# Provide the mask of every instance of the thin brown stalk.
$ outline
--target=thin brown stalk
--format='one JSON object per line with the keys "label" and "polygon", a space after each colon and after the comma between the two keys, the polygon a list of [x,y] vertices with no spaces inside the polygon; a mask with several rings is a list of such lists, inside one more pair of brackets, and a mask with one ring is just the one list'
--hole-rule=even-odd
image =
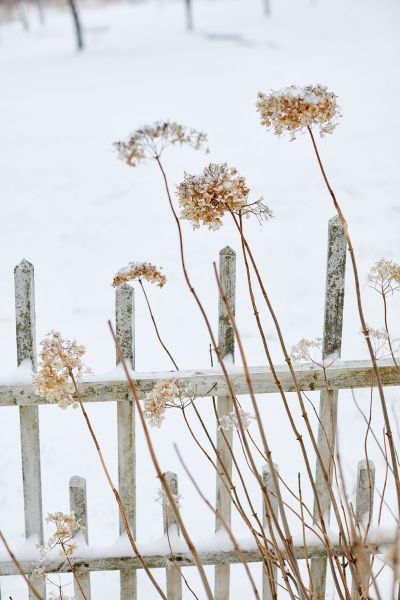
{"label": "thin brown stalk", "polygon": [[0,531],[0,537],[5,547],[7,552],[12,560],[16,566],[21,576],[22,576],[28,587],[37,600],[44,600],[42,596],[38,592],[24,572],[21,565],[13,552],[10,547],[1,530]]}
{"label": "thin brown stalk", "polygon": [[141,279],[139,277],[139,283],[141,287],[148,309],[155,331],[160,344],[168,356],[172,363],[174,367],[177,371],[180,370],[172,355],[163,341],[160,335],[159,331],[152,309],[146,292]]}

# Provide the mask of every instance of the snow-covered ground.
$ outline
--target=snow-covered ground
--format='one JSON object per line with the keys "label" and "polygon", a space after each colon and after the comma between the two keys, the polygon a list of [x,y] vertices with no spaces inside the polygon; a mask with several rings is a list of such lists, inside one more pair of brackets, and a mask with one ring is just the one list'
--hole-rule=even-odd
{"label": "snow-covered ground", "polygon": [[[0,31],[0,212],[2,232],[0,239],[0,361],[2,373],[15,368],[13,267],[24,257],[35,264],[38,341],[53,327],[87,345],[87,362],[96,372],[109,371],[116,359],[106,321],[114,315],[114,292],[110,285],[114,273],[130,260],[147,260],[163,266],[169,282],[163,290],[148,289],[162,332],[182,369],[209,366],[207,334],[184,283],[179,265],[176,234],[155,164],[149,163],[132,170],[118,160],[111,144],[141,124],[167,117],[208,132],[211,154],[173,148],[164,157],[171,183],[179,183],[184,171],[199,172],[208,161],[226,161],[246,176],[254,198],[263,195],[276,218],[263,226],[248,224],[253,246],[279,316],[288,345],[322,332],[327,223],[333,212],[306,135],[291,143],[261,129],[255,109],[256,93],[288,85],[321,82],[338,94],[343,116],[335,133],[320,142],[321,152],[348,219],[363,279],[371,265],[382,256],[400,260],[398,143],[400,90],[396,71],[399,58],[398,26],[400,9],[397,0],[272,0],[272,18],[263,17],[261,0],[194,0],[195,32],[185,32],[183,3],[158,0],[134,4],[92,5],[82,8],[88,50],[79,55],[75,51],[69,13],[49,9],[44,27],[30,14],[31,31],[23,32],[19,23],[4,25]],[[112,544],[117,536],[117,512],[78,412],[46,407],[40,408],[45,513],[68,509],[68,478],[76,473],[87,478],[89,502],[89,536],[95,545]],[[179,472],[183,511],[195,540],[213,535],[213,518],[182,473],[171,442],[178,442],[206,494],[213,499],[215,475],[194,450],[179,415],[171,413],[153,438],[164,468]],[[0,510],[2,529],[15,546],[23,542],[23,525],[17,409],[2,408],[0,438]],[[217,293],[211,263],[227,243],[240,252],[238,237],[229,223],[217,232],[184,230],[190,269],[197,289],[215,323],[217,308]],[[162,534],[160,507],[155,501],[158,485],[139,430],[138,435],[138,538],[149,543]],[[277,397],[259,398],[276,463],[294,486],[301,464]],[[342,394],[339,443],[351,492],[357,461],[363,457],[364,425],[349,395]],[[156,341],[139,288],[137,293],[136,370],[157,370],[171,367]],[[237,316],[251,364],[262,364],[264,359],[252,318],[239,259]],[[353,283],[349,273],[346,291],[343,358],[366,358],[355,309]],[[115,406],[90,406],[90,414],[114,474],[116,470]],[[118,574],[93,575],[93,599],[117,598]],[[369,324],[382,326],[381,308],[372,291],[363,289]],[[27,598],[17,577],[2,581],[3,597]],[[235,575],[234,600],[245,597],[248,581]],[[157,596],[140,573],[140,599]],[[269,338],[277,362],[283,362],[273,330],[267,320]],[[392,299],[391,316],[394,332],[400,315],[398,299]],[[212,424],[212,412],[207,400],[200,406],[208,423]],[[371,454],[379,466],[379,454],[371,443]],[[358,398],[367,407],[367,395],[359,393]],[[389,400],[396,400],[395,390],[388,391]],[[383,474],[378,468],[377,481],[381,485]]]}

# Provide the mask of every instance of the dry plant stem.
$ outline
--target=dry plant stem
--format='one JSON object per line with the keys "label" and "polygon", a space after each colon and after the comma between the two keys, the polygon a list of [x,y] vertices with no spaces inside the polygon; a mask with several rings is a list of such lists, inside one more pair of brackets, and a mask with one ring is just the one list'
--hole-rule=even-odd
{"label": "dry plant stem", "polygon": [[24,572],[19,562],[15,556],[3,534],[0,529],[0,537],[5,547],[7,552],[25,581],[29,589],[33,594],[37,600],[45,600],[38,592]]}
{"label": "dry plant stem", "polygon": [[[239,415],[236,403],[236,399],[228,373],[217,344],[208,318],[204,308],[192,284],[187,271],[185,260],[182,230],[180,222],[174,207],[165,171],[160,160],[159,156],[156,156],[156,160],[160,169],[163,179],[170,208],[177,226],[178,231],[181,265],[186,283],[196,302],[206,325],[212,345],[227,384],[229,392],[238,418]],[[283,560],[280,568],[289,592],[291,598],[294,600],[294,596],[286,573],[286,569]],[[294,561],[295,567],[294,571],[299,575],[297,561],[293,554],[293,552],[289,546],[289,556]],[[263,493],[267,496],[268,494],[260,476],[257,480]],[[274,539],[274,533],[270,525],[268,514],[267,519],[272,539]],[[246,444],[246,451],[254,464],[250,449]],[[277,529],[280,530],[276,515],[272,515],[274,519]],[[274,544],[278,550],[278,556],[281,554],[275,540]],[[282,536],[283,541],[287,544],[285,536]],[[302,586],[301,580],[299,581],[300,588]],[[241,427],[240,419],[239,417],[239,423]]]}
{"label": "dry plant stem", "polygon": [[231,529],[219,511],[216,510],[202,492],[183,459],[176,444],[173,444],[178,457],[187,475],[201,498],[219,520],[221,523],[234,547],[236,553],[243,565],[251,584],[254,595],[257,600],[260,600],[259,594],[247,562],[242,553],[239,545]]}
{"label": "dry plant stem", "polygon": [[[243,255],[246,269],[249,291],[254,313],[263,344],[268,363],[272,373],[279,392],[284,403],[285,409],[294,433],[300,444],[304,461],[309,479],[312,486],[314,495],[320,518],[322,532],[324,536],[326,546],[328,550],[328,557],[337,590],[342,600],[344,600],[336,575],[332,561],[332,555],[340,575],[346,594],[350,593],[347,586],[338,558],[331,550],[331,544],[326,532],[326,528],[311,468],[304,443],[301,435],[298,431],[288,404],[285,393],[277,376],[275,368],[268,347],[259,316],[251,281],[251,276],[247,257],[249,257],[255,272],[265,300],[274,322],[275,326],[285,358],[294,381],[303,416],[316,454],[322,466],[322,470],[335,510],[339,526],[341,526],[341,521],[335,498],[332,490],[328,483],[328,475],[324,467],[314,435],[309,421],[295,373],[284,343],[279,324],[269,299],[267,295],[256,264],[243,232],[241,215],[238,222],[234,214],[230,212],[241,237]],[[347,545],[346,537],[344,539]]]}
{"label": "dry plant stem", "polygon": [[74,578],[78,586],[84,600],[88,600],[83,590],[75,569],[66,551],[64,544],[60,541],[61,546],[67,561]]}
{"label": "dry plant stem", "polygon": [[[276,472],[273,464],[272,455],[265,434],[254,393],[246,358],[240,335],[237,328],[235,319],[226,297],[225,292],[222,287],[220,282],[215,263],[214,264],[214,271],[221,297],[224,303],[231,323],[241,356],[247,384],[255,415],[262,441],[266,458],[269,465],[276,493],[285,534],[283,538],[286,544],[288,551],[288,555],[291,560],[292,567],[299,580],[302,591],[298,590],[301,598],[306,592],[300,574],[297,560],[294,554],[294,547],[292,538],[286,515],[285,509],[280,492]],[[272,515],[274,514],[270,504],[269,493],[261,479],[260,485],[263,491],[265,500]],[[234,405],[243,440],[246,446],[247,442],[245,432],[241,423],[240,414],[235,402]],[[252,466],[255,476],[259,477],[255,464],[252,459]],[[252,457],[250,452],[249,457]]]}
{"label": "dry plant stem", "polygon": [[396,360],[395,356],[390,337],[389,329],[388,324],[388,314],[387,303],[386,294],[383,292],[381,292],[384,308],[384,323],[388,341],[389,348],[393,362],[398,369],[398,365],[399,366]]}
{"label": "dry plant stem", "polygon": [[141,287],[144,296],[149,312],[157,337],[162,347],[168,356],[172,363],[174,367],[177,371],[180,370],[172,355],[163,341],[160,335],[156,321],[146,292],[144,288],[143,283],[139,277],[139,283]]}
{"label": "dry plant stem", "polygon": [[355,283],[358,311],[363,335],[365,337],[373,368],[379,392],[380,402],[385,424],[392,465],[395,481],[399,517],[400,515],[400,481],[396,453],[391,426],[387,409],[385,397],[379,371],[364,315],[361,296],[357,264],[351,239],[348,230],[347,224],[339,204],[338,203],[334,192],[330,184],[323,166],[313,133],[309,126],[308,129],[321,173],[338,215],[344,231],[349,250]]}
{"label": "dry plant stem", "polygon": [[301,483],[301,476],[298,472],[298,486],[300,502],[301,516],[302,527],[303,545],[305,557],[306,564],[309,580],[309,587],[311,599],[313,596],[313,584],[310,567],[307,550],[307,545],[305,533],[305,522],[303,508],[302,494]]}
{"label": "dry plant stem", "polygon": [[[329,484],[329,478],[321,457],[316,439],[313,432],[303,400],[301,391],[291,359],[287,351],[279,323],[267,293],[259,271],[249,245],[243,233],[243,230],[235,215],[231,212],[232,217],[240,235],[242,242],[242,247],[249,277],[248,263],[246,261],[246,255],[248,256],[253,268],[263,296],[274,323],[274,324],[285,359],[295,386],[304,421],[318,461],[321,466],[321,470],[323,474],[335,513],[339,528],[341,527],[341,521],[339,509],[332,488]],[[305,447],[301,434],[298,431],[286,399],[285,394],[276,373],[267,345],[265,343],[266,354],[269,366],[273,375],[278,389],[283,401],[288,417],[297,440],[299,441],[307,471],[308,476],[311,484],[319,517],[327,548],[331,550],[331,544],[326,532],[326,528],[317,493],[315,483]],[[341,589],[337,581],[335,572],[333,568],[331,554],[336,564],[346,594],[350,594],[339,560],[334,552],[328,552],[328,559],[331,565],[332,574],[334,578],[337,591],[343,600]],[[350,550],[344,530],[342,530],[342,538],[347,550],[345,551],[350,552]],[[249,289],[251,289],[251,278],[248,277]]]}
{"label": "dry plant stem", "polygon": [[208,600],[214,600],[204,569],[197,551],[188,533],[185,525],[182,519],[174,497],[165,478],[164,474],[161,469],[150,437],[147,425],[137,393],[125,361],[121,348],[114,331],[111,322],[108,323],[112,334],[119,358],[124,370],[130,390],[134,399],[141,423],[150,455],[154,466],[167,498],[173,511],[180,529],[198,570]]}
{"label": "dry plant stem", "polygon": [[72,371],[70,371],[70,376],[73,383],[77,399],[91,436],[94,443],[105,475],[108,483],[116,499],[122,519],[126,533],[133,551],[137,557],[150,580],[155,588],[163,599],[164,600],[168,600],[164,593],[153,576],[146,563],[140,553],[131,532],[125,510],[121,499],[119,493],[114,484],[111,477],[106,464],[98,441],[87,413],[84,407],[76,381]]}

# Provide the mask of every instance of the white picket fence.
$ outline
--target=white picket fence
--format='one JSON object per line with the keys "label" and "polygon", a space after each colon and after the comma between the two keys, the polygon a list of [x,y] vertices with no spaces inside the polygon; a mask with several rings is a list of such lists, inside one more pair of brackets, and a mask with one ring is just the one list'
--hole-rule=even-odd
{"label": "white picket fence", "polygon": [[[43,543],[43,527],[38,406],[47,402],[35,395],[32,385],[0,385],[0,406],[17,406],[20,413],[20,426],[26,539],[33,538]],[[340,389],[370,387],[374,379],[370,361],[339,361],[324,371],[316,367],[295,367],[301,390],[320,391],[319,427],[318,444],[327,470],[332,474],[330,447],[335,439],[338,393]],[[135,413],[126,380],[92,381],[80,384],[82,400],[86,402],[116,402],[118,426],[118,467],[119,489],[133,534],[135,534]],[[329,222],[323,351],[325,355],[340,354],[343,313],[346,242],[338,219],[334,218]],[[29,360],[36,371],[34,267],[24,259],[15,269],[15,288],[17,363]],[[220,417],[232,413],[232,403],[223,375],[213,370],[184,372],[143,373],[135,380],[140,399],[158,382],[169,377],[178,378],[183,384],[191,383],[199,396],[217,396],[217,410]],[[120,570],[120,600],[137,600],[136,571],[142,565],[133,554],[92,558],[77,556],[72,559],[86,597],[90,600],[90,571]],[[134,289],[125,283],[116,289],[116,332],[126,360],[134,369],[135,359],[134,336]],[[165,555],[145,555],[145,561],[150,568],[165,568],[167,597],[171,600],[182,600],[182,579],[175,565],[181,567],[193,565],[190,553],[176,553],[173,562]],[[204,565],[215,565],[215,600],[228,600],[230,596],[230,564],[240,562],[235,552],[208,551],[199,554]],[[233,250],[226,246],[220,253],[220,272],[221,282],[233,310],[235,306],[235,285],[236,257]],[[369,511],[369,475],[374,477],[374,465],[359,461],[355,515],[360,521]],[[315,597],[324,597],[327,561],[324,547],[320,545],[307,545],[307,555],[312,561]],[[75,475],[70,481],[70,508],[83,523],[87,525],[86,481]],[[224,304],[220,298],[219,309],[219,343],[222,355],[234,354],[234,337]],[[263,366],[250,368],[254,391],[258,394],[276,393],[277,388],[269,368]],[[228,488],[223,482],[222,468],[216,479],[216,507],[227,522],[231,523],[231,503]],[[400,375],[392,361],[379,361],[379,367],[382,383],[386,386],[400,385]],[[316,480],[322,512],[329,515],[330,503],[320,466],[316,464]],[[238,367],[230,370],[233,389],[237,395],[248,393],[244,372]],[[294,383],[287,366],[278,366],[275,370],[285,392],[295,392]],[[221,432],[216,429],[217,447],[228,471],[232,474],[232,460]],[[44,562],[49,573],[64,573],[70,570],[67,561],[61,558]],[[13,560],[0,560],[0,576],[17,575],[18,571]],[[164,530],[177,528],[174,515],[164,502]],[[262,600],[272,600],[273,596],[268,579],[264,574],[262,585]],[[21,560],[24,572],[29,575],[39,565],[38,561]],[[242,550],[248,562],[262,561],[259,551]],[[177,474],[166,473],[173,494],[178,492]],[[272,478],[266,466],[262,475],[268,488],[273,492]],[[45,584],[39,585],[35,582],[37,590],[46,598]],[[296,552],[298,558],[304,558],[304,548],[298,545]],[[81,600],[82,596],[75,584],[75,599]],[[232,443],[232,433],[226,433],[228,443]],[[86,527],[86,542],[90,543]],[[120,533],[125,532],[121,522]],[[221,526],[217,521],[216,530]]]}

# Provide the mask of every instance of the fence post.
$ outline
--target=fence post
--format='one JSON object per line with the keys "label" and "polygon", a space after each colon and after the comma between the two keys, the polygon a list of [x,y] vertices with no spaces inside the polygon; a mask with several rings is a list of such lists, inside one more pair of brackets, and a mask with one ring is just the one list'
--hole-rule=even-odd
{"label": "fence post", "polygon": [[[177,566],[172,562],[166,566],[166,573],[167,595],[168,600],[182,600],[182,578]],[[168,543],[173,543],[173,540],[179,534],[179,530],[175,515],[164,492],[162,494],[163,518],[164,534],[168,536]],[[179,498],[178,493],[178,485],[177,474],[170,472],[166,472],[165,475],[166,482],[168,485],[177,502]],[[171,537],[172,541],[170,542]]]}
{"label": "fence post", "polygon": [[[375,470],[374,463],[365,459],[358,462],[357,475],[356,503],[355,518],[356,526],[359,530],[359,534],[362,539],[363,533],[362,525],[369,516],[372,518],[375,481]],[[369,597],[367,590],[370,578],[370,555],[361,547],[359,552],[357,552],[357,571],[362,584],[362,588],[364,593],[362,597]],[[360,600],[360,596],[357,589],[353,578],[352,591],[352,600]]]}
{"label": "fence post", "polygon": [[[329,221],[328,232],[328,247],[326,283],[323,345],[323,359],[327,359],[331,356],[339,358],[341,350],[343,314],[346,256],[346,239],[338,217],[336,216]],[[338,391],[331,391],[325,390],[320,392],[318,438],[318,448],[330,481],[332,481],[333,462],[337,419],[337,413]],[[311,573],[314,598],[325,597],[327,557],[311,559]],[[317,459],[316,464],[316,485],[321,509],[325,519],[329,524],[331,503],[328,488],[325,482],[321,465]],[[320,521],[315,500],[314,501],[314,521]]]}
{"label": "fence post", "polygon": [[[25,534],[27,539],[34,537],[38,544],[43,544],[42,495],[41,488],[41,472],[38,406],[24,406],[19,408],[23,486],[25,523]],[[24,361],[30,361],[33,371],[36,371],[36,343],[35,320],[34,275],[34,266],[24,259],[14,268],[16,325],[17,361],[18,366]],[[39,593],[45,597],[46,593],[45,583],[34,583]],[[29,599],[33,600],[33,594],[29,590]]]}
{"label": "fence post", "polygon": [[[70,477],[69,487],[70,511],[75,514],[76,519],[86,529],[81,533],[87,545],[88,543],[88,529],[87,506],[86,485],[86,481],[84,478],[77,476]],[[90,587],[90,573],[85,569],[76,570],[76,574],[83,592],[82,595],[81,589],[74,578],[74,600],[90,600],[91,596]]]}
{"label": "fence post", "polygon": [[[135,437],[135,408],[131,397],[126,401],[117,402],[118,444],[118,470],[119,492],[125,509],[129,524],[134,536],[136,535],[136,499],[135,478],[136,460]],[[119,341],[123,355],[129,367],[135,368],[134,329],[134,290],[128,283],[116,287],[116,336]],[[136,600],[136,570],[120,570],[120,600]],[[120,517],[120,534],[125,534],[125,529]],[[117,354],[117,365],[119,359]]]}
{"label": "fence post", "polygon": [[[263,571],[262,600],[273,600],[276,596],[277,590],[276,586],[277,576],[277,567],[271,564],[272,583],[271,581],[271,577],[267,575],[263,567]],[[278,519],[279,511],[276,489],[274,485],[273,478],[269,465],[267,464],[262,467],[262,478],[265,485],[271,494],[270,497],[271,508]],[[266,519],[266,512],[264,504],[264,496],[263,499],[263,508],[262,512],[263,516],[263,525],[265,529],[267,524]],[[273,467],[278,474],[278,466],[274,463]]]}
{"label": "fence post", "polygon": [[[221,284],[233,313],[235,312],[236,261],[236,254],[232,248],[227,246],[220,251],[219,274]],[[223,300],[219,296],[219,325],[218,340],[220,353],[223,358],[230,355],[234,358],[234,332]],[[229,525],[231,521],[231,499],[223,481],[229,486],[220,463],[218,463],[218,471],[216,483],[216,509]],[[215,600],[228,600],[230,584],[230,566],[222,564],[215,567]],[[217,449],[224,465],[231,477],[232,471],[232,460],[228,446],[221,431],[217,430]],[[231,396],[219,396],[217,400],[217,407],[218,419],[225,415],[230,415],[233,409]],[[228,443],[232,448],[233,431],[224,431]],[[222,527],[220,519],[216,518],[216,532]]]}

